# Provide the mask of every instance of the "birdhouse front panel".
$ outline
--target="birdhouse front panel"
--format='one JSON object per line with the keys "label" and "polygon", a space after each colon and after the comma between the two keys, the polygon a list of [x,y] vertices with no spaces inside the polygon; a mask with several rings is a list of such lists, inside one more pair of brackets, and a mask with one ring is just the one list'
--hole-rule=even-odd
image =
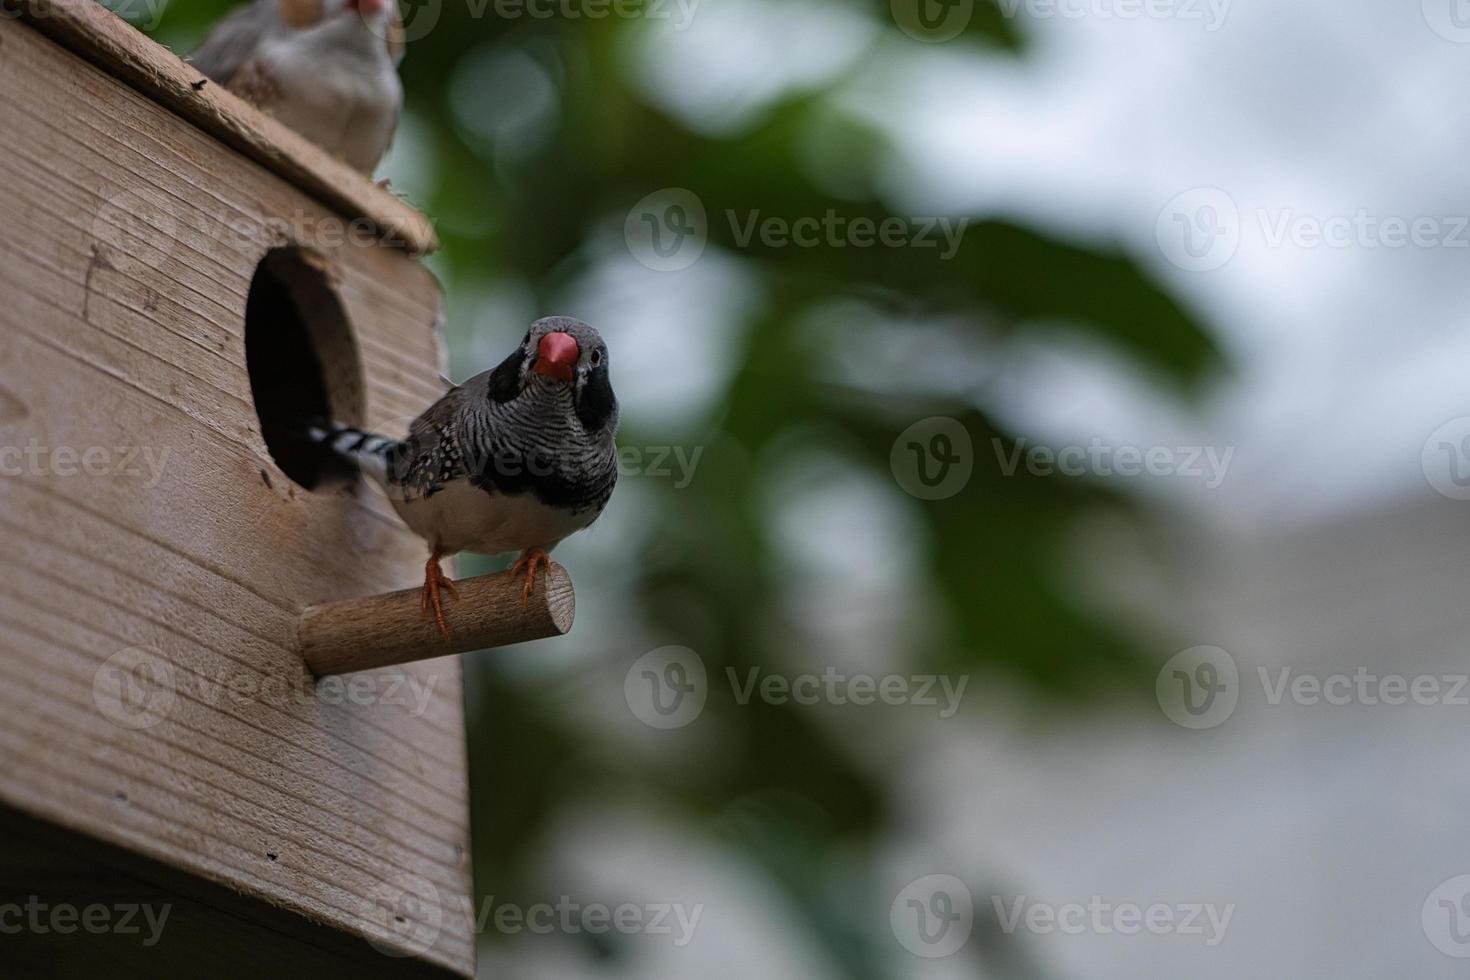
{"label": "birdhouse front panel", "polygon": [[384,240],[382,221],[321,203],[324,195],[198,127],[133,78],[56,40],[66,29],[0,17],[0,164],[12,185],[0,201],[0,536],[7,560],[0,565],[0,810],[113,846],[241,895],[249,915],[301,917],[379,957],[368,942],[425,969],[473,973],[463,717],[458,664],[451,658],[316,680],[303,665],[296,629],[304,606],[409,587],[421,579],[426,550],[378,492],[327,467],[289,439],[293,424],[317,416],[392,432],[441,394],[438,286],[401,244]]}

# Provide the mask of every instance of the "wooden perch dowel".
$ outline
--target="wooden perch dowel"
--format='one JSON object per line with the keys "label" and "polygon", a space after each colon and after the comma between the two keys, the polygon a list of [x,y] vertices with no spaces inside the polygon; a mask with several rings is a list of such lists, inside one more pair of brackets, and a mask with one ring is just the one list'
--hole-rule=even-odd
{"label": "wooden perch dowel", "polygon": [[574,620],[575,596],[570,577],[562,565],[552,564],[549,571],[538,573],[535,588],[523,607],[521,603],[522,577],[503,572],[457,581],[458,599],[446,591],[443,601],[451,638],[446,643],[433,618],[422,611],[419,588],[358,599],[340,601],[309,607],[300,615],[299,646],[306,665],[317,677],[363,670],[561,635],[568,633]]}

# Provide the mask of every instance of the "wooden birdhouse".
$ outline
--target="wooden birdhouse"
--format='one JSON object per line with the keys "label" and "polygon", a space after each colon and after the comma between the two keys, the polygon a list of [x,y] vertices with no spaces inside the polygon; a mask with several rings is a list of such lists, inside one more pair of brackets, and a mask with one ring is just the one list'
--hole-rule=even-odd
{"label": "wooden birdhouse", "polygon": [[[472,975],[474,961],[463,718],[458,664],[452,656],[340,675],[308,667],[307,646],[342,670],[450,652],[432,647],[412,593],[364,605],[364,599],[420,581],[426,550],[373,489],[329,471],[282,433],[279,420],[318,415],[398,432],[441,393],[440,292],[416,258],[436,246],[429,222],[392,195],[225,91],[89,0],[15,0],[0,21],[0,158],[7,181],[0,246],[0,744],[0,975],[258,975]],[[554,630],[526,626],[511,640]]]}

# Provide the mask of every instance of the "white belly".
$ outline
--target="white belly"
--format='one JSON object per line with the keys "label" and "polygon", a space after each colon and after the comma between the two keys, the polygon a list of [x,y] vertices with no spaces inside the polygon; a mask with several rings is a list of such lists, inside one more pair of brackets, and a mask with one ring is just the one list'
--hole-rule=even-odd
{"label": "white belly", "polygon": [[402,98],[398,75],[389,67],[373,72],[359,59],[323,56],[310,47],[279,43],[265,46],[262,56],[281,91],[270,112],[280,121],[358,169],[368,170],[377,163],[391,142]]}
{"label": "white belly", "polygon": [[473,486],[466,480],[457,480],[432,496],[405,501],[395,499],[392,504],[407,525],[432,545],[447,553],[467,551],[490,555],[521,551],[533,547],[548,549],[561,540],[592,523],[598,515],[597,511],[587,511],[574,515],[570,511],[546,506],[529,493],[517,495],[492,494]]}

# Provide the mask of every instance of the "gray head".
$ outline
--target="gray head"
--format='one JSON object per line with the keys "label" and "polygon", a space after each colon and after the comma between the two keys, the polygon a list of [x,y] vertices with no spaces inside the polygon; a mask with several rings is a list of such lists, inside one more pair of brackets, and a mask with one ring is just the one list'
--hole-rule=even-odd
{"label": "gray head", "polygon": [[503,403],[516,398],[556,396],[569,387],[573,406],[585,429],[590,432],[616,424],[617,404],[610,382],[608,350],[599,332],[590,325],[571,317],[553,316],[535,320],[516,350],[492,372],[489,381],[490,398]]}

